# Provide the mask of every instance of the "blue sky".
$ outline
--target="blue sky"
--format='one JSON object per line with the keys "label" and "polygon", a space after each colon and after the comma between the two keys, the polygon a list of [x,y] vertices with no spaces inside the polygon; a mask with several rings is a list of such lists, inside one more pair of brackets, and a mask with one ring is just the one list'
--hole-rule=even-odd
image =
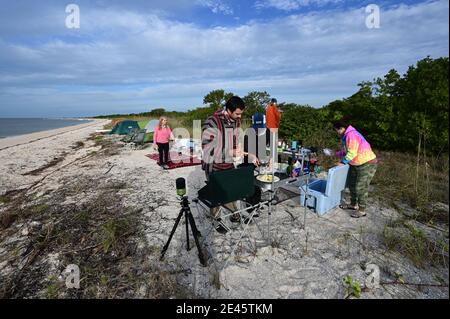
{"label": "blue sky", "polygon": [[[382,76],[393,67],[403,74],[408,66],[429,55],[434,58],[449,55],[448,31],[449,21],[449,0],[412,1],[373,0],[369,1],[347,0],[260,0],[248,1],[226,0],[146,0],[124,1],[115,0],[77,1],[22,1],[0,0],[0,117],[39,117],[86,116],[102,114],[139,112],[161,107],[171,110],[185,110],[202,106],[203,96],[213,89],[221,88],[243,96],[251,91],[266,91],[279,100],[320,107],[336,99],[347,97],[355,92],[359,82]],[[381,28],[367,29],[365,7],[372,3],[380,6]],[[80,29],[68,29],[65,25],[67,14],[65,8],[71,2],[80,7]]]}

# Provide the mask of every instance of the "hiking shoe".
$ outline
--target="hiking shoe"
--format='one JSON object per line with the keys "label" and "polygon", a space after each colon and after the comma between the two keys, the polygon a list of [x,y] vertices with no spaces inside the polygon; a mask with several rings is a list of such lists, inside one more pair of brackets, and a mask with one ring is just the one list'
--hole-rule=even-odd
{"label": "hiking shoe", "polygon": [[353,211],[358,210],[358,206],[349,204],[343,204],[339,205],[339,209],[340,208],[344,210],[351,210]]}
{"label": "hiking shoe", "polygon": [[367,215],[365,211],[361,210],[354,210],[356,211],[352,212],[351,217],[355,218],[359,218],[363,217]]}
{"label": "hiking shoe", "polygon": [[239,223],[241,221],[240,214],[237,213],[231,216],[230,217],[230,221],[234,223]]}

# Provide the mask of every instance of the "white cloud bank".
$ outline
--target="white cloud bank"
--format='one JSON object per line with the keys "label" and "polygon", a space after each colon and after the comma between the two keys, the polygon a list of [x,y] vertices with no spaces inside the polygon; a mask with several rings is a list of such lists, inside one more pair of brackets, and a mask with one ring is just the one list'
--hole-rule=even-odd
{"label": "white cloud bank", "polygon": [[47,40],[36,43],[0,39],[0,116],[74,115],[142,111],[163,105],[171,109],[184,109],[201,105],[203,96],[212,89],[221,88],[243,95],[252,90],[266,90],[280,100],[319,106],[354,93],[358,82],[384,75],[391,67],[404,72],[408,66],[429,55],[433,57],[448,56],[448,1],[442,0],[409,6],[405,4],[381,10],[381,29],[367,29],[365,25],[366,14],[364,8],[347,11],[332,11],[295,15],[268,22],[253,22],[235,27],[202,28],[197,25],[168,20],[157,15],[119,10],[85,11],[82,16],[82,29],[53,38],[49,35]]}

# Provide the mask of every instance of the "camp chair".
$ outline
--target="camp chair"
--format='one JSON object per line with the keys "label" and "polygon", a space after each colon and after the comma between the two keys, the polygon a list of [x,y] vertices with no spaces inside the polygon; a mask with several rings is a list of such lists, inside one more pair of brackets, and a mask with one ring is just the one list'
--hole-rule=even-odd
{"label": "camp chair", "polygon": [[[236,213],[224,205],[240,200],[246,202],[246,199],[252,197],[255,191],[254,182],[253,167],[249,166],[229,170],[212,172],[210,175],[208,184],[198,191],[198,198],[193,202],[199,202],[208,209],[209,213],[212,208],[218,208],[217,214],[223,219]],[[224,224],[223,226],[228,230],[230,230]],[[210,216],[211,218],[215,218],[215,216]],[[222,215],[223,210],[226,212]]]}
{"label": "camp chair", "polygon": [[[233,247],[231,252],[226,259],[223,268],[226,268],[231,256],[235,254],[236,250],[246,234],[248,235],[248,228],[255,216],[263,206],[268,205],[269,201],[263,201],[255,203],[253,197],[256,195],[254,177],[254,166],[248,165],[229,170],[213,172],[210,176],[209,181],[206,186],[198,191],[198,197],[192,201],[201,204],[209,209],[219,207],[219,215],[221,210],[225,210],[225,214],[220,216],[222,220],[237,213],[241,216],[241,231],[238,235],[237,239],[233,240]],[[245,208],[238,208],[239,210],[235,212],[224,206],[229,203],[237,201],[244,203]],[[220,224],[228,231],[231,229],[222,223]],[[249,245],[254,245],[250,240]]]}
{"label": "camp chair", "polygon": [[141,147],[141,149],[144,145],[146,130],[147,129],[140,129],[142,130],[138,130],[134,136],[131,142],[136,149],[139,147]]}
{"label": "camp chair", "polygon": [[252,196],[255,190],[254,185],[254,175],[252,166],[245,166],[240,168],[222,171],[218,171],[211,173],[210,180],[205,187],[199,190],[198,195],[198,199],[208,207],[213,208],[221,206],[239,200],[244,200]]}
{"label": "camp chair", "polygon": [[132,141],[137,133],[138,131],[138,129],[136,128],[132,128],[134,129],[130,129],[129,133],[123,138],[122,137],[121,141],[127,143],[133,142]]}

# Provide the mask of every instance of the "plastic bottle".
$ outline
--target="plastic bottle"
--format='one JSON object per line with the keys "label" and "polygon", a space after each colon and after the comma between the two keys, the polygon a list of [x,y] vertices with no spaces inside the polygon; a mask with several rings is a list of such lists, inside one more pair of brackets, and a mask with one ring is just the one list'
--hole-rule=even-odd
{"label": "plastic bottle", "polygon": [[310,162],[306,161],[305,160],[303,170],[303,174],[309,174],[310,170],[309,167],[309,163]]}

